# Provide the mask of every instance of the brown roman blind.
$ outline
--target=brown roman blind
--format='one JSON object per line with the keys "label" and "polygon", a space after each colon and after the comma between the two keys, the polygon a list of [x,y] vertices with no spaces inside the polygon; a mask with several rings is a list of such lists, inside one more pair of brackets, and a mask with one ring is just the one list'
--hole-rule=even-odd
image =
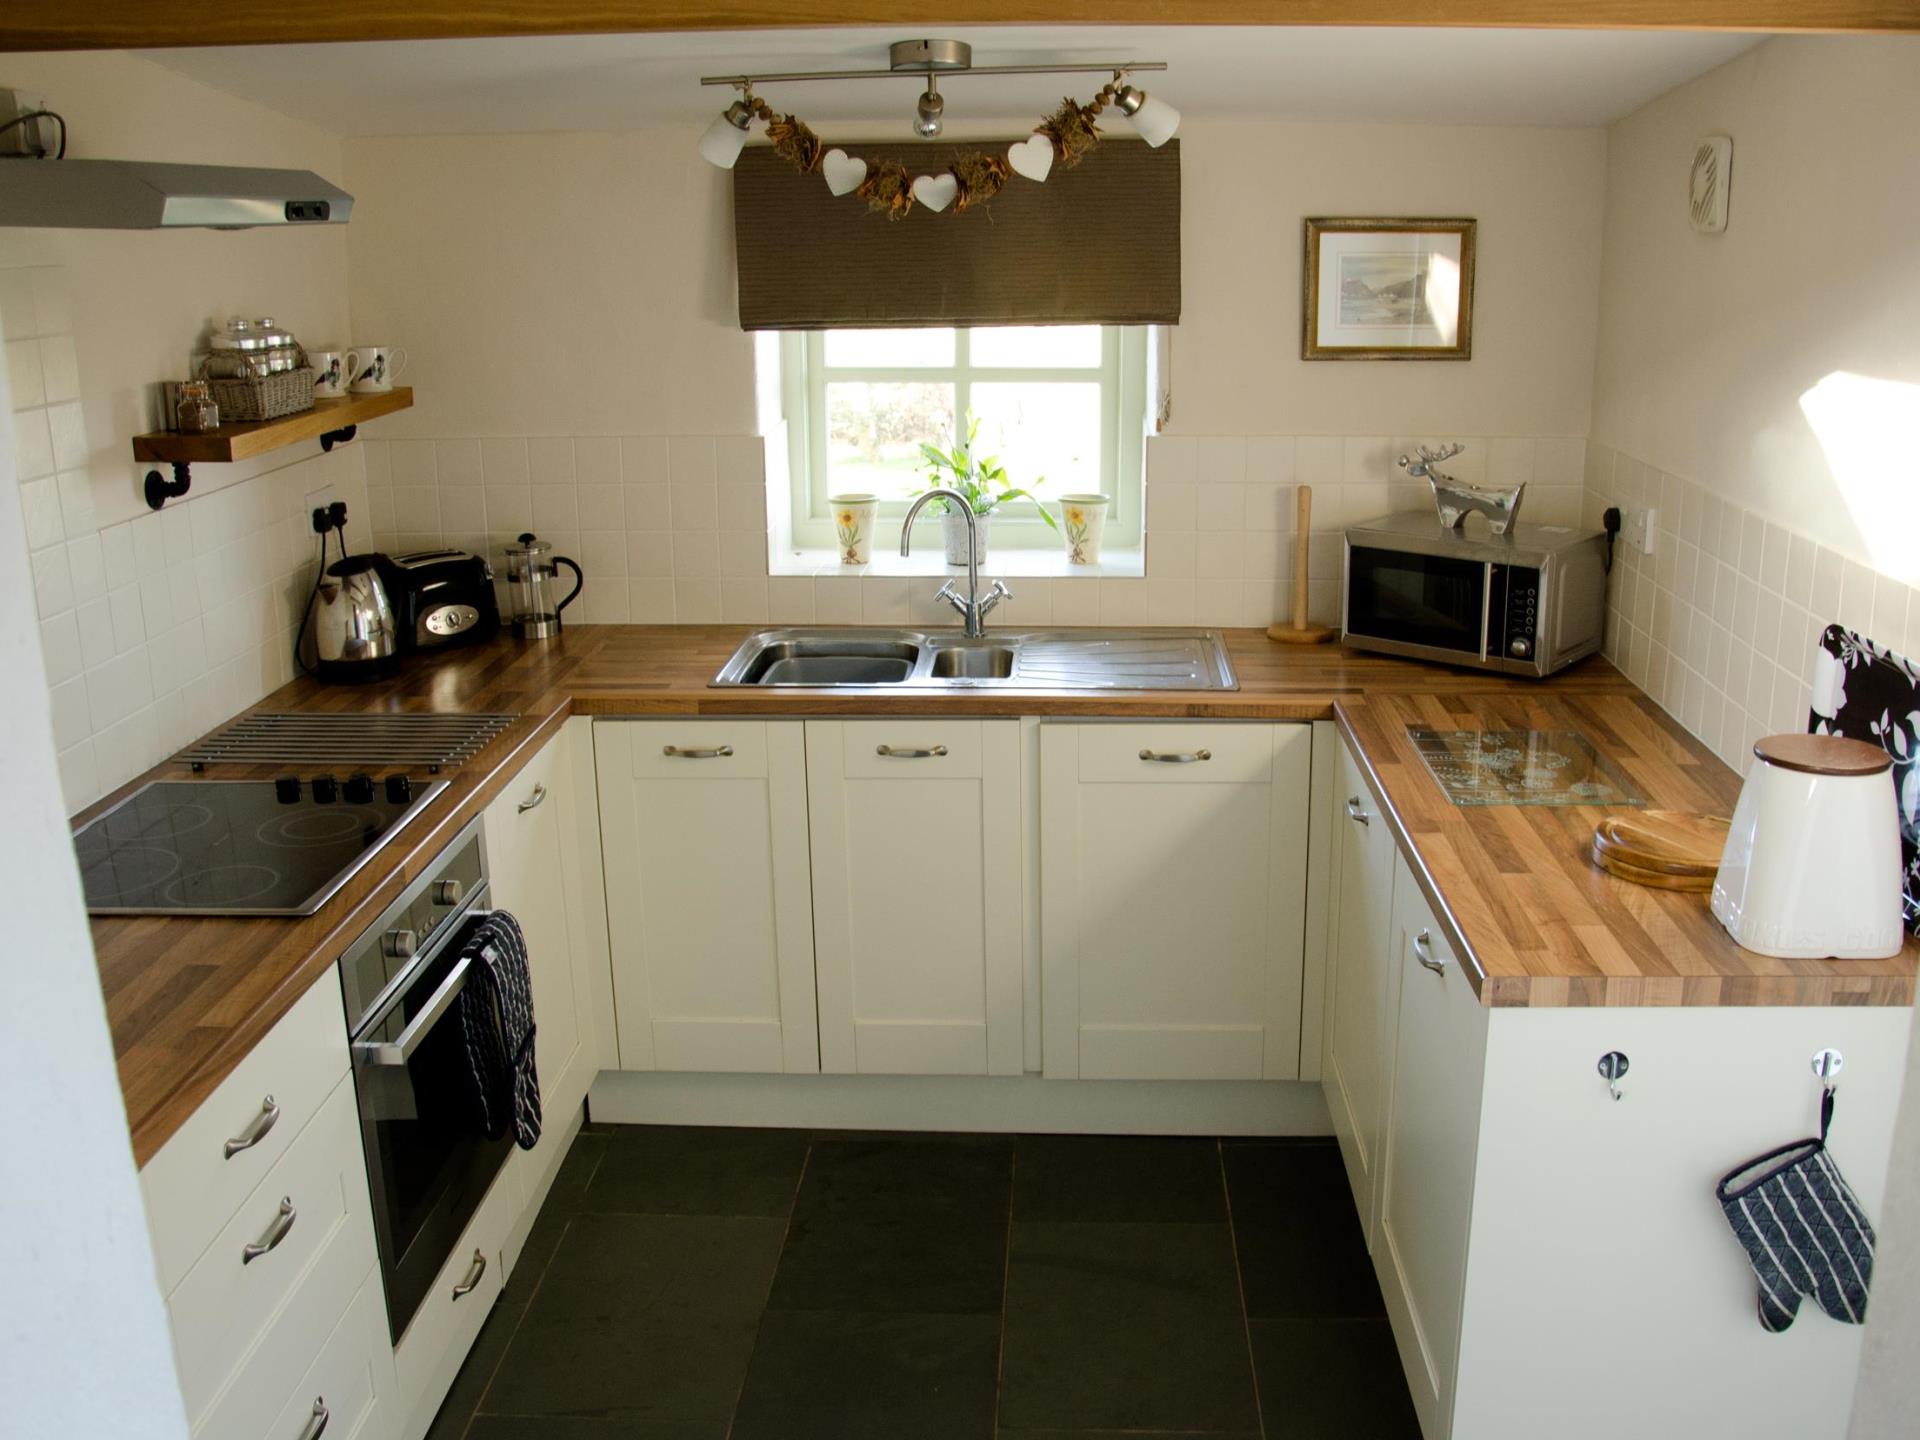
{"label": "brown roman blind", "polygon": [[[1072,169],[1057,165],[1041,185],[1014,176],[992,201],[959,214],[916,206],[903,220],[891,221],[852,195],[833,197],[820,175],[800,175],[767,146],[748,146],[733,172],[740,324],[746,331],[1006,324],[1172,324],[1180,315],[1180,159],[1177,139],[1156,150],[1135,139],[1106,139]],[[957,156],[985,145],[908,143],[851,146],[864,160],[897,159],[915,174],[941,173]]]}

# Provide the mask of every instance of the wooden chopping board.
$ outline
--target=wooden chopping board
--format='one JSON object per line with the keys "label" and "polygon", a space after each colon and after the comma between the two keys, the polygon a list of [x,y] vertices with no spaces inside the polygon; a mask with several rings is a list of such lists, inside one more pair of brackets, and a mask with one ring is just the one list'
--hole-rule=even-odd
{"label": "wooden chopping board", "polygon": [[1675,811],[1653,810],[1607,817],[1595,829],[1591,858],[1598,867],[1620,878],[1651,887],[1698,893],[1710,893],[1731,824],[1728,818]]}

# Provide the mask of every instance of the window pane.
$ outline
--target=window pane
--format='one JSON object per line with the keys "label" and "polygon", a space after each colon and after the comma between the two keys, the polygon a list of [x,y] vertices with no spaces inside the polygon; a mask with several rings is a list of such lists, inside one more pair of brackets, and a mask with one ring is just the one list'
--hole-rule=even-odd
{"label": "window pane", "polygon": [[1098,491],[1101,478],[1101,393],[1097,382],[978,383],[971,390],[972,407],[980,422],[979,450],[982,455],[998,455],[1014,486],[1031,489],[1045,481],[1043,498],[1073,491]]}
{"label": "window pane", "polygon": [[953,365],[955,357],[955,332],[952,328],[926,329],[835,330],[824,333],[824,361],[830,367],[936,367]]}
{"label": "window pane", "polygon": [[970,332],[972,364],[979,367],[1096,368],[1102,363],[1101,326],[1044,326],[1040,327],[995,327],[974,329]]}
{"label": "window pane", "polygon": [[897,383],[833,382],[826,388],[828,483],[827,493],[872,492],[885,499],[901,499],[920,486],[926,466],[918,448],[921,442],[950,445],[954,432],[954,386],[943,383]]}

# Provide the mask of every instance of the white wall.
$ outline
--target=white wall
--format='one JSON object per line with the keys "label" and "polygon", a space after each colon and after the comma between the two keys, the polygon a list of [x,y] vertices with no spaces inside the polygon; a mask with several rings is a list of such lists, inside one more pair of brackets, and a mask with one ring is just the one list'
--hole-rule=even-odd
{"label": "white wall", "polygon": [[[145,505],[129,437],[157,426],[155,381],[182,377],[210,319],[269,313],[315,347],[343,342],[347,332],[346,237],[342,227],[308,230],[141,232],[0,230],[0,318],[21,457],[22,501],[66,804],[76,810],[291,678],[291,630],[311,579],[310,498],[344,498],[361,527],[348,534],[363,549],[368,539],[362,458],[351,445],[322,460],[315,441],[244,465],[194,467],[192,494],[155,516]],[[302,167],[337,180],[342,168],[338,140],[128,55],[8,55],[0,65],[0,82],[40,93],[69,121],[71,155]]]}
{"label": "white wall", "polygon": [[[1339,526],[1402,505],[1425,503],[1423,486],[1397,486],[1391,458],[1421,438],[1469,439],[1460,474],[1536,481],[1530,515],[1568,520],[1577,516],[1598,296],[1604,138],[1601,131],[1202,122],[1183,131],[1184,316],[1173,337],[1174,423],[1150,444],[1146,577],[1015,578],[1002,623],[1266,623],[1284,612],[1294,483],[1316,485],[1315,613],[1333,615]],[[420,405],[384,425],[367,454],[371,510],[381,544],[497,544],[530,524],[587,569],[586,621],[939,621],[938,582],[767,566],[767,516],[749,492],[781,464],[738,443],[758,431],[753,342],[736,327],[729,178],[698,160],[692,129],[626,134],[349,139],[346,182],[360,204],[348,237],[356,338],[407,346]],[[1299,359],[1301,223],[1308,214],[1470,214],[1481,222],[1472,362],[1304,362]],[[1124,216],[1090,230],[1089,244],[1125,244]]]}
{"label": "white wall", "polygon": [[[1653,558],[1626,553],[1615,570],[1607,653],[1736,769],[1745,770],[1754,738],[1805,727],[1815,638],[1835,620],[1909,656],[1920,652],[1920,450],[1920,128],[1920,45],[1899,38],[1776,38],[1628,116],[1610,131],[1601,322],[1588,461],[1588,520],[1611,503],[1657,508],[1659,539]],[[1696,139],[1716,131],[1733,136],[1730,226],[1723,235],[1697,235],[1688,224],[1685,182]]]}
{"label": "white wall", "polygon": [[[7,1178],[0,1199],[0,1274],[5,1276],[5,1305],[0,1307],[0,1431],[19,1436],[185,1436],[187,1431],[93,955],[53,763],[55,754],[46,693],[28,680],[41,669],[39,637],[31,625],[0,625],[0,674],[10,678],[10,703],[0,707],[0,769],[8,778],[8,803],[0,809],[0,905],[11,920],[8,1002],[0,1011],[0,1087],[9,1097]],[[4,417],[9,409],[7,377],[0,375],[0,615],[19,617],[32,609],[14,443]]]}

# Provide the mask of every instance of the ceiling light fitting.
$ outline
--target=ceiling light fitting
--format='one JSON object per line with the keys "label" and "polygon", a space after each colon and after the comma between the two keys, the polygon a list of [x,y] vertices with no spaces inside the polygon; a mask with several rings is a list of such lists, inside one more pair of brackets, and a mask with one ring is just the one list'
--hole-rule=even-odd
{"label": "ceiling light fitting", "polygon": [[[856,193],[874,210],[901,219],[917,202],[939,211],[951,204],[958,214],[993,197],[1014,174],[1042,183],[1057,160],[1066,169],[1078,163],[1102,138],[1095,120],[1109,104],[1129,120],[1144,143],[1157,148],[1175,135],[1181,117],[1174,107],[1127,82],[1131,73],[1167,70],[1166,62],[1118,62],[1107,64],[973,66],[970,44],[953,39],[896,41],[889,49],[889,68],[702,77],[702,85],[738,88],[742,95],[709,125],[698,146],[703,157],[720,168],[731,169],[741,155],[753,120],[762,121],[775,150],[803,174],[822,173],[833,195]],[[1028,136],[1001,154],[964,155],[941,174],[910,176],[902,165],[889,161],[870,162],[824,146],[819,137],[792,114],[778,115],[753,92],[759,85],[807,81],[884,79],[923,74],[927,85],[916,103],[913,133],[928,140],[942,133],[945,103],[938,84],[941,75],[1043,75],[1106,73],[1112,78],[1086,106],[1069,97]]]}

